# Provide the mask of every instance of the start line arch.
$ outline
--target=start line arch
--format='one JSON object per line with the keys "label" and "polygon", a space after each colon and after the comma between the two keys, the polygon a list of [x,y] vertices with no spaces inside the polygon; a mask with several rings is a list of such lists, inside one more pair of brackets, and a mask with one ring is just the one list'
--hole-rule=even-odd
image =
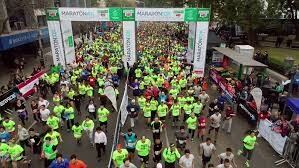
{"label": "start line arch", "polygon": [[54,65],[61,64],[62,66],[66,66],[66,64],[72,63],[75,59],[75,55],[74,40],[71,21],[111,21],[122,22],[123,26],[123,41],[124,53],[123,57],[124,65],[128,62],[130,66],[133,65],[136,60],[136,22],[143,21],[147,21],[151,22],[155,21],[166,22],[189,22],[189,27],[188,48],[187,59],[189,62],[193,61],[194,68],[194,72],[203,77],[204,72],[206,55],[207,41],[209,28],[210,12],[210,8],[49,8],[47,11],[47,20]]}

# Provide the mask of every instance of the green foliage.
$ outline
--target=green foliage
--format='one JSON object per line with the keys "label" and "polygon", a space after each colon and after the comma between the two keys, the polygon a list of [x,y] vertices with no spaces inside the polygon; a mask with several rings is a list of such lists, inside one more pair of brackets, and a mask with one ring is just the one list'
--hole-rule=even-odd
{"label": "green foliage", "polygon": [[240,26],[247,31],[258,28],[263,23],[260,19],[265,17],[264,12],[264,6],[265,8],[263,1],[259,0],[216,0],[218,5],[215,5],[213,9],[216,14],[217,12],[218,21],[222,22],[224,24],[236,24]]}

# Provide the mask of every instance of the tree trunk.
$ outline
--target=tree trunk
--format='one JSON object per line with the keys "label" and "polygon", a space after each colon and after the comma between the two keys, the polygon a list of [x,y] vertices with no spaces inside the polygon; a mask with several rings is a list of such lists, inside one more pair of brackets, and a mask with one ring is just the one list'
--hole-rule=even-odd
{"label": "tree trunk", "polygon": [[296,33],[295,31],[296,35],[296,39],[295,40],[299,41],[299,25],[298,21],[296,21],[295,26]]}
{"label": "tree trunk", "polygon": [[254,47],[255,47],[256,43],[256,33],[253,29],[253,28],[250,27],[248,31],[248,36],[249,44]]}

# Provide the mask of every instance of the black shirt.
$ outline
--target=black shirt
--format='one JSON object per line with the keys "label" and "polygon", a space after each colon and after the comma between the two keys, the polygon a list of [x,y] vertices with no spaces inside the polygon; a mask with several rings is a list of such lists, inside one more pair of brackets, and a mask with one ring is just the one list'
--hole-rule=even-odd
{"label": "black shirt", "polygon": [[163,145],[162,142],[159,144],[154,144],[154,151],[160,151],[161,150]]}

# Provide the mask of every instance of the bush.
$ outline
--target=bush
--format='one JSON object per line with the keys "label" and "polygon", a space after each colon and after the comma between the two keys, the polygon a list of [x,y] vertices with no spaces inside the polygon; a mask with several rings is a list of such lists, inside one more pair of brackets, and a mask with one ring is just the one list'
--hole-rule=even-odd
{"label": "bush", "polygon": [[286,68],[284,65],[284,63],[279,60],[274,58],[270,58],[269,61],[268,65],[270,69],[271,69],[279,73],[284,75],[285,74],[287,69]]}

